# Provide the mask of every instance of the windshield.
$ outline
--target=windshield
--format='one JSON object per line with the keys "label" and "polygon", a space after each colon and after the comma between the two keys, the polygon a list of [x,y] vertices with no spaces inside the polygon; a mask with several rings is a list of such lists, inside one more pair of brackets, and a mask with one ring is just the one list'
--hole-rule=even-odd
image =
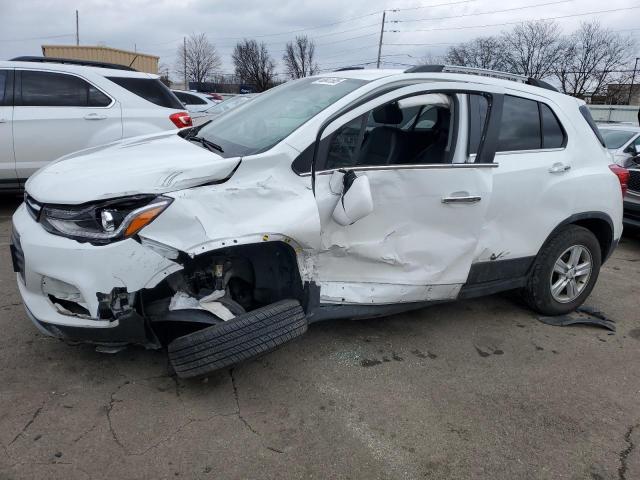
{"label": "windshield", "polygon": [[[246,103],[206,124],[197,134],[221,146],[225,157],[256,154],[267,150],[278,143],[311,118],[338,100],[366,83],[362,80],[338,78],[306,78],[287,83],[263,93]],[[218,106],[223,105],[232,100],[227,100]]]}
{"label": "windshield", "polygon": [[628,142],[632,137],[636,135],[636,132],[631,131],[608,129],[601,129],[600,131],[603,138],[605,142],[606,148],[611,149],[616,149],[620,148]]}

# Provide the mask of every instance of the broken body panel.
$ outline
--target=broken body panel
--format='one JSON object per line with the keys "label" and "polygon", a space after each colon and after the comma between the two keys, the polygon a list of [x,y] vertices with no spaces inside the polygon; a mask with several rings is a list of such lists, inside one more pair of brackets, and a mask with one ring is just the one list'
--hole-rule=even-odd
{"label": "broken body panel", "polygon": [[[135,194],[162,194],[174,201],[134,237],[101,246],[47,233],[21,205],[13,219],[25,265],[17,280],[26,307],[37,323],[57,326],[47,333],[69,338],[63,328],[118,329],[132,321],[142,325],[143,337],[129,340],[154,347],[161,345],[154,333],[151,309],[181,291],[203,297],[221,289],[233,292],[233,301],[246,311],[283,298],[296,298],[304,305],[310,320],[320,305],[326,309],[315,319],[374,314],[433,302],[456,299],[470,279],[470,270],[484,268],[476,277],[485,282],[502,280],[500,269],[483,265],[508,261],[514,277],[523,276],[552,230],[573,213],[604,210],[596,195],[577,203],[572,195],[585,188],[584,175],[594,177],[593,189],[608,198],[620,193],[614,176],[603,177],[599,157],[587,158],[598,142],[576,141],[581,134],[563,112],[574,99],[557,99],[557,113],[568,128],[574,154],[586,155],[580,177],[572,172],[557,181],[541,180],[554,156],[551,152],[499,155],[484,164],[468,154],[468,105],[462,92],[483,91],[501,96],[505,86],[469,85],[463,75],[451,75],[451,81],[437,83],[423,75],[402,75],[403,81],[426,82],[375,96],[350,111],[344,109],[389,82],[385,71],[363,87],[335,102],[274,146],[259,154],[223,157],[173,133],[146,136],[75,154],[49,166],[30,178],[25,189],[38,202],[57,205],[76,205]],[[457,134],[448,147],[454,155],[449,163],[351,168],[358,176],[367,176],[373,211],[348,226],[334,221],[333,212],[347,191],[344,185],[335,186],[337,168],[298,175],[291,164],[315,143],[330,137],[340,125],[395,98],[433,91],[439,96],[444,89],[461,98],[456,104]],[[613,203],[604,211],[611,219],[611,243],[620,236],[621,205]],[[69,300],[87,311],[69,309]],[[523,169],[527,154],[534,161]],[[525,203],[519,205],[519,188]],[[529,91],[518,94],[535,98]]]}

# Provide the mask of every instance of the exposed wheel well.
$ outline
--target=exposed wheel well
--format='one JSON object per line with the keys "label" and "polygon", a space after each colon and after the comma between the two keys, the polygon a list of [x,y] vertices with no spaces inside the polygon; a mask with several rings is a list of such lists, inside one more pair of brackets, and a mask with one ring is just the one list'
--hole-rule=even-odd
{"label": "exposed wheel well", "polygon": [[606,220],[599,218],[584,218],[571,223],[576,225],[581,226],[589,230],[596,236],[601,248],[601,257],[603,262],[606,260],[610,253],[613,241],[613,232],[610,224]]}
{"label": "exposed wheel well", "polygon": [[547,238],[541,249],[548,243],[551,238],[568,225],[577,225],[587,229],[593,233],[597,239],[601,248],[601,256],[603,264],[611,253],[614,246],[613,232],[613,224],[610,218],[607,214],[600,212],[585,212],[583,213],[575,214],[560,223],[551,233]]}
{"label": "exposed wheel well", "polygon": [[[277,241],[228,247],[204,253],[193,258],[184,259],[184,268],[168,277],[160,284],[147,294],[147,298],[151,300],[170,297],[177,291],[183,291],[196,297],[203,291],[212,291],[218,289],[227,290],[233,300],[241,304],[247,311],[285,299],[296,299],[303,302],[304,290],[298,266],[295,252],[292,247],[284,242]],[[216,270],[221,276],[216,280]]]}

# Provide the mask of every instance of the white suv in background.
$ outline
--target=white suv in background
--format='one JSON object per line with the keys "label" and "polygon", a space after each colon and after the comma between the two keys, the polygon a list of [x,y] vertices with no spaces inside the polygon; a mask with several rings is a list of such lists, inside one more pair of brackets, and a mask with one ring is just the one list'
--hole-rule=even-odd
{"label": "white suv in background", "polygon": [[171,90],[174,94],[181,102],[190,113],[195,113],[204,111],[222,102],[222,100],[216,100],[212,95],[196,92],[177,90]]}
{"label": "white suv in background", "polygon": [[41,331],[60,338],[111,345],[140,344],[156,349],[168,344],[171,363],[180,377],[201,375],[270,350],[304,332],[310,322],[328,319],[379,316],[436,303],[519,288],[530,307],[544,315],[566,314],[583,303],[595,285],[600,267],[616,246],[622,232],[622,197],[629,173],[611,161],[584,101],[559,93],[542,81],[492,72],[440,66],[426,66],[405,71],[389,70],[342,71],[292,81],[274,88],[203,126],[132,139],[77,155],[45,167],[27,181],[25,201],[13,216],[12,258],[20,292],[29,315]]}
{"label": "white suv in background", "polygon": [[124,138],[190,126],[192,121],[183,106],[167,87],[159,81],[158,76],[139,72],[117,65],[35,57],[21,57],[13,61],[0,61],[0,192],[21,190],[27,178],[39,168],[60,157],[76,151],[120,140]]}

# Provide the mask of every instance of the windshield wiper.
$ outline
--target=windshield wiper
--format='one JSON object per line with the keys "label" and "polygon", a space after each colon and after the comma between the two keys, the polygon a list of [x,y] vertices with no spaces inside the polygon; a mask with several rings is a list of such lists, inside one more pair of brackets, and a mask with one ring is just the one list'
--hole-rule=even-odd
{"label": "windshield wiper", "polygon": [[195,141],[199,143],[211,151],[217,151],[221,153],[225,153],[222,147],[215,143],[210,141],[205,138],[194,135],[192,136],[190,135],[185,137],[185,139],[191,141]]}

